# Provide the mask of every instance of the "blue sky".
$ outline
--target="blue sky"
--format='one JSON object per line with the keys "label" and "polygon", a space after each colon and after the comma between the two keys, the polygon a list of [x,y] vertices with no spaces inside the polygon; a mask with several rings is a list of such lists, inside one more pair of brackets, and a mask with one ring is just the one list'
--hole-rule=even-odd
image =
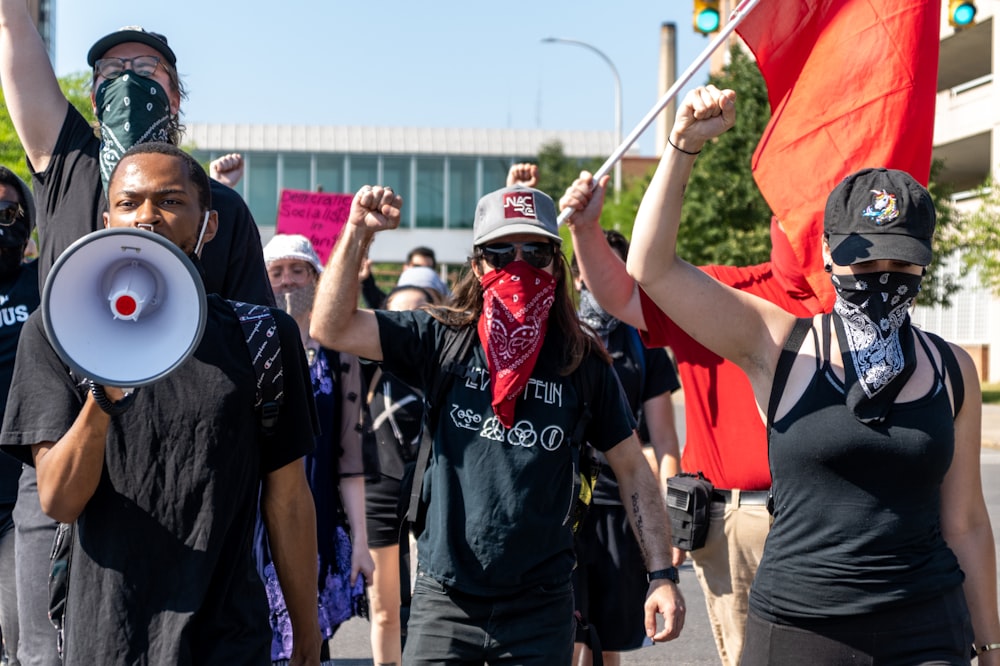
{"label": "blue sky", "polygon": [[[178,57],[178,66],[191,94],[183,106],[185,122],[206,122],[606,130],[615,126],[612,70],[597,55],[577,46],[540,43],[541,38],[552,36],[586,41],[605,53],[619,70],[623,92],[623,136],[627,136],[656,103],[660,25],[668,21],[677,24],[679,73],[685,71],[710,41],[692,30],[690,0],[548,1],[504,4],[497,2],[350,2],[330,0],[286,0],[279,2],[212,0],[175,0],[169,3],[103,0],[97,4],[78,0],[56,0],[56,70],[59,75],[86,69],[85,53],[98,36],[132,23],[166,34]],[[642,155],[653,154],[655,124],[637,142]],[[705,81],[701,71],[691,85]]]}

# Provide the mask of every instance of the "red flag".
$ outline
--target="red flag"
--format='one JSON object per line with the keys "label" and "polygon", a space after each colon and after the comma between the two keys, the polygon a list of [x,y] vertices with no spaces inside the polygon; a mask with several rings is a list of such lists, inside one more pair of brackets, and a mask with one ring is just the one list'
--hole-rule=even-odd
{"label": "red flag", "polygon": [[737,31],[753,52],[767,84],[772,117],[755,152],[752,167],[758,187],[786,231],[807,281],[825,303],[832,304],[833,294],[829,276],[822,270],[821,243],[824,204],[830,192],[843,177],[864,167],[884,167],[905,170],[926,186],[930,171],[939,51],[940,0],[764,0],[746,16]]}

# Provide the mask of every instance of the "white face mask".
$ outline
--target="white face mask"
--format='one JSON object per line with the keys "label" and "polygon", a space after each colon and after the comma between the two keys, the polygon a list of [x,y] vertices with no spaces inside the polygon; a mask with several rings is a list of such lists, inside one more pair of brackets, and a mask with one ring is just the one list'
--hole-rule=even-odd
{"label": "white face mask", "polygon": [[211,211],[206,210],[204,216],[200,232],[193,253],[196,256],[200,256],[203,245],[203,238],[207,228],[207,224]]}

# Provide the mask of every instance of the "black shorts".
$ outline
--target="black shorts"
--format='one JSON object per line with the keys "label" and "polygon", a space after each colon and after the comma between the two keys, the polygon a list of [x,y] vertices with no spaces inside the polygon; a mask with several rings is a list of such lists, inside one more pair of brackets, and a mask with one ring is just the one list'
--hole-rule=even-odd
{"label": "black shorts", "polygon": [[400,522],[398,512],[400,489],[400,480],[382,475],[377,483],[365,483],[365,501],[366,523],[368,538],[368,544],[370,548],[378,548],[397,545],[399,541]]}
{"label": "black shorts", "polygon": [[644,621],[644,605],[648,588],[645,565],[638,545],[631,530],[624,506],[595,504],[591,506],[576,539],[577,566],[573,575],[575,608],[589,624],[594,625],[603,651],[617,652],[641,648],[646,640]]}

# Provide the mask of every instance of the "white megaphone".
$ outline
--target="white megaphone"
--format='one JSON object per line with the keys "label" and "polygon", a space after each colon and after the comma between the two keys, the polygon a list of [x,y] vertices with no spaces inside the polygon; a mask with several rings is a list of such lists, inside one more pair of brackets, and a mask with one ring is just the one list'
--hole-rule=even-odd
{"label": "white megaphone", "polygon": [[193,353],[201,339],[206,322],[207,300],[202,282],[194,265],[177,246],[155,233],[127,228],[114,228],[93,232],[75,242],[60,255],[50,271],[43,290],[41,305],[44,328],[51,344],[63,362],[79,375],[102,385],[120,387],[137,387],[155,382],[170,373]]}

